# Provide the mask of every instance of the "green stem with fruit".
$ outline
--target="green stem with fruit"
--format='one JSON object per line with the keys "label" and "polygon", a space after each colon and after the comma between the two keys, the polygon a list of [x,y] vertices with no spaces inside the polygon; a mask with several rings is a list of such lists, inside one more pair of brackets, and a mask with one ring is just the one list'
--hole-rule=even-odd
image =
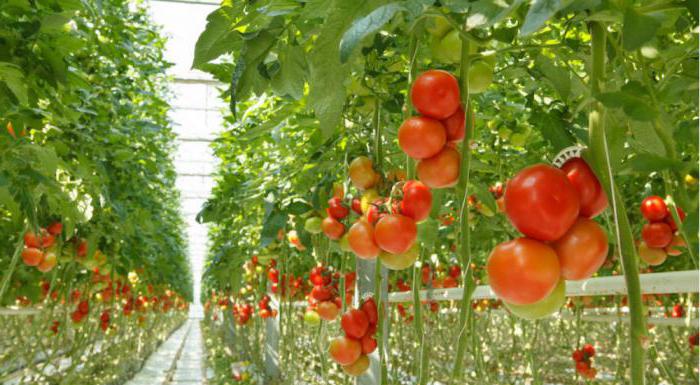
{"label": "green stem with fruit", "polygon": [[462,146],[462,154],[461,171],[456,195],[460,198],[460,251],[464,288],[460,308],[458,329],[458,343],[450,383],[455,385],[462,376],[464,358],[468,337],[466,330],[467,321],[471,309],[470,305],[471,297],[476,286],[473,277],[473,273],[470,267],[471,256],[469,212],[468,203],[471,155],[470,142],[474,129],[469,94],[469,80],[468,76],[470,63],[470,41],[462,37],[461,65],[460,69],[461,95],[462,103],[465,108],[465,134]]}
{"label": "green stem with fruit", "polygon": [[[641,287],[639,277],[637,255],[635,248],[633,236],[622,197],[618,191],[614,181],[605,129],[605,110],[602,104],[596,101],[589,115],[589,130],[591,153],[597,173],[606,192],[610,198],[614,219],[617,240],[616,244],[619,246],[627,290],[630,313],[630,379],[632,385],[644,385],[644,350],[643,343],[646,338],[646,325],[641,293]],[[606,37],[605,27],[597,22],[592,22],[591,27],[592,53],[591,90],[593,95],[600,94],[604,81],[605,71]]]}

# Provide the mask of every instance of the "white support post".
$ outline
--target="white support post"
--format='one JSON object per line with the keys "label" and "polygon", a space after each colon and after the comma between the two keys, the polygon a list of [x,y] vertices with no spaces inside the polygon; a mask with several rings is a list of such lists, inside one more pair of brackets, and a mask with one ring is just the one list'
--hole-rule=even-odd
{"label": "white support post", "polygon": [[[356,258],[356,294],[354,298],[355,306],[359,306],[359,301],[367,294],[374,294],[375,286],[375,279],[376,263],[380,263],[378,259],[372,261]],[[379,359],[379,349],[369,355],[370,362],[370,366],[367,372],[356,378],[355,385],[374,385],[381,384],[381,371]],[[382,281],[381,292],[382,300],[385,305],[384,308],[388,309],[388,294],[386,285],[388,273],[386,268],[382,267],[381,272]],[[384,317],[382,336],[384,351],[388,351],[387,345],[389,328],[388,322],[388,317]],[[388,310],[383,313],[388,314]]]}

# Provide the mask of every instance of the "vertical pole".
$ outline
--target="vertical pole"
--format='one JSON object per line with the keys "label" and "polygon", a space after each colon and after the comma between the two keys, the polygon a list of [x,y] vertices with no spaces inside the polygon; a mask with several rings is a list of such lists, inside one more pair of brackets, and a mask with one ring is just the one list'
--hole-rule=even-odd
{"label": "vertical pole", "polygon": [[[357,295],[354,298],[355,306],[358,306],[363,296],[373,294],[375,289],[375,275],[376,263],[380,263],[378,259],[372,260],[364,260],[356,257],[356,272],[357,276],[356,283],[356,291]],[[369,355],[370,365],[366,373],[358,377],[355,382],[356,385],[374,385],[381,384],[381,365],[379,357],[379,348]],[[383,320],[381,334],[382,343],[378,344],[387,352],[388,333],[389,329],[388,326],[387,317],[380,313],[379,317]],[[386,309],[388,295],[387,290],[387,284],[381,285],[381,301],[375,298],[375,302],[380,306]],[[383,283],[387,282],[388,270],[381,266],[381,275]]]}
{"label": "vertical pole", "polygon": [[280,376],[279,363],[279,303],[275,296],[273,296],[268,287],[268,294],[270,297],[270,305],[271,309],[278,310],[278,316],[265,318],[264,356],[264,366],[265,380],[263,384],[270,385],[279,383]]}

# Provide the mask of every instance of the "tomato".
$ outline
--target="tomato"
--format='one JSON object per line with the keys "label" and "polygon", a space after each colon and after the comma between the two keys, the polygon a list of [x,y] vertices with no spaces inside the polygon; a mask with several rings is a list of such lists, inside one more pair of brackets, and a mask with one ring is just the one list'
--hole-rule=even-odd
{"label": "tomato", "polygon": [[278,270],[274,268],[270,268],[267,273],[268,278],[271,282],[275,283],[279,283],[279,272]]}
{"label": "tomato", "polygon": [[456,279],[460,278],[461,274],[461,267],[458,265],[451,265],[449,269],[449,276]]}
{"label": "tomato", "polygon": [[447,138],[446,129],[440,121],[422,116],[417,116],[406,119],[398,130],[398,139],[401,149],[410,157],[416,159],[423,159],[431,157],[438,153],[444,147]]}
{"label": "tomato", "polygon": [[319,314],[315,311],[311,310],[309,310],[305,312],[304,317],[304,322],[308,325],[312,326],[316,326],[320,324],[320,318]]}
{"label": "tomato", "polygon": [[430,189],[426,185],[419,181],[410,180],[405,183],[402,189],[403,191],[403,200],[401,201],[400,208],[401,214],[409,217],[419,222],[425,219],[429,216],[432,206],[432,194]]}
{"label": "tomato", "polygon": [[349,209],[342,204],[342,199],[337,197],[332,197],[334,198],[329,199],[328,203],[329,207],[328,206],[327,210],[328,215],[334,218],[339,220],[345,218],[349,213]]}
{"label": "tomato", "polygon": [[[459,106],[456,112],[444,120],[443,119],[442,123],[446,130],[447,141],[457,143],[462,142],[465,136],[466,129],[465,122],[466,117],[465,112],[461,106]],[[474,125],[474,115],[472,112],[471,116],[472,122],[472,128]]]}
{"label": "tomato", "polygon": [[660,265],[664,263],[667,258],[667,255],[664,249],[658,248],[652,248],[643,242],[640,242],[638,249],[638,253],[640,257],[643,261],[649,265],[654,266]]}
{"label": "tomato", "polygon": [[446,276],[443,280],[442,285],[443,288],[454,288],[458,286],[458,282],[457,281],[454,277],[450,276]]}
{"label": "tomato", "polygon": [[22,252],[21,255],[24,263],[29,266],[38,266],[42,261],[44,257],[43,253],[40,249],[33,247],[25,247]]}
{"label": "tomato", "polygon": [[324,267],[320,266],[316,266],[311,270],[310,275],[310,280],[313,285],[317,286],[330,284],[331,278],[329,274],[325,271]]}
{"label": "tomato", "polygon": [[326,301],[332,298],[333,294],[333,293],[330,286],[314,286],[311,292],[311,297],[318,301]]}
{"label": "tomato", "polygon": [[[671,213],[669,211],[669,214],[665,217],[664,222],[668,224],[673,232],[677,231],[678,227]],[[686,215],[684,211],[679,207],[676,206],[678,216],[681,222],[685,219]]]}
{"label": "tomato", "polygon": [[345,232],[345,226],[334,218],[328,215],[322,222],[322,230],[327,237],[332,240],[338,240]]}
{"label": "tomato", "polygon": [[578,217],[580,204],[577,192],[562,170],[543,164],[537,164],[525,168],[508,181],[505,191],[505,207],[507,216],[513,225],[522,233],[528,237],[543,241],[552,241],[561,237],[571,227]]}
{"label": "tomato", "polygon": [[446,146],[440,153],[430,158],[419,161],[416,170],[418,178],[427,186],[434,189],[454,186],[458,182],[460,170],[460,155],[458,151],[452,147]]}
{"label": "tomato", "polygon": [[363,214],[361,200],[357,198],[354,198],[352,199],[351,208],[356,214],[361,215]]}
{"label": "tomato", "polygon": [[88,244],[86,240],[81,240],[78,245],[76,251],[76,256],[79,258],[85,257],[87,254],[88,248]]}
{"label": "tomato", "polygon": [[[461,60],[461,50],[462,42],[458,31],[454,29],[442,36],[434,36],[431,40],[430,48],[433,59],[439,62],[452,64],[457,63]],[[475,46],[473,45],[469,47]]]}
{"label": "tomato", "polygon": [[380,198],[380,197],[376,190],[372,189],[371,189],[364,192],[361,197],[361,209],[362,213],[367,213],[367,210],[369,210],[371,205],[378,199]]}
{"label": "tomato", "polygon": [[560,279],[561,273],[558,257],[553,249],[546,244],[533,239],[523,237],[502,243],[496,246],[490,254],[487,264],[487,270],[490,286],[498,297],[511,304],[520,305],[532,304],[541,300],[547,296],[553,291]]}
{"label": "tomato", "polygon": [[565,280],[561,279],[551,294],[550,294],[541,300],[532,304],[524,305],[515,305],[504,302],[505,306],[516,316],[529,320],[534,320],[546,317],[554,313],[563,306],[566,301],[565,288],[566,290]]}
{"label": "tomato", "polygon": [[561,169],[566,173],[567,177],[578,193],[580,202],[580,216],[590,218],[594,218],[607,208],[608,202],[607,196],[596,176],[583,158],[571,158],[562,165]]}
{"label": "tomato", "polygon": [[53,235],[49,234],[43,227],[40,231],[40,235],[35,234],[34,232],[28,231],[24,236],[24,240],[25,246],[33,248],[46,248],[50,247],[54,244],[55,238]]}
{"label": "tomato", "polygon": [[402,253],[394,254],[384,251],[379,254],[379,258],[383,266],[391,270],[403,270],[408,268],[413,265],[418,258],[419,257],[420,249],[418,245],[415,242],[412,247],[407,251]]}
{"label": "tomato", "polygon": [[390,253],[397,254],[403,253],[409,250],[414,243],[417,235],[417,227],[414,220],[406,216],[398,214],[390,214],[380,218],[375,227],[375,240],[381,249]]}
{"label": "tomato", "polygon": [[353,251],[351,246],[350,246],[348,233],[345,233],[341,238],[338,243],[339,246],[342,252],[351,252]]}
{"label": "tomato", "polygon": [[670,244],[664,249],[667,255],[673,256],[677,256],[682,254],[682,250],[678,248],[686,248],[687,245],[683,238],[677,235],[674,235],[672,240]]}
{"label": "tomato", "polygon": [[564,236],[552,243],[552,246],[559,257],[559,261],[563,278],[567,280],[580,280],[589,278],[602,266],[606,259],[608,252],[608,239],[606,234],[598,223],[590,219],[581,217],[571,227]]}
{"label": "tomato", "polygon": [[370,297],[364,300],[361,305],[360,308],[366,315],[370,325],[376,325],[378,321],[378,316],[377,307],[374,299]]}
{"label": "tomato", "polygon": [[85,314],[89,313],[89,302],[86,300],[84,300],[80,302],[77,308],[77,310],[81,313]]}
{"label": "tomato", "polygon": [[411,88],[410,94],[413,105],[420,114],[439,120],[447,118],[455,112],[460,104],[460,95],[459,86],[455,77],[446,71],[438,70],[429,70],[418,76]]}
{"label": "tomato", "polygon": [[365,335],[367,331],[369,326],[369,322],[366,314],[361,310],[357,309],[353,309],[346,312],[341,318],[341,326],[347,336],[356,339],[361,339]]}
{"label": "tomato", "polygon": [[365,190],[375,186],[379,179],[379,175],[374,170],[372,161],[368,158],[364,156],[361,156],[354,159],[349,166],[349,174],[351,181],[355,187],[361,190]]}
{"label": "tomato", "polygon": [[306,231],[312,234],[318,234],[322,232],[322,228],[321,227],[322,223],[322,219],[318,217],[311,217],[306,220],[304,225],[305,231]]}
{"label": "tomato", "polygon": [[61,234],[63,228],[63,224],[60,222],[53,222],[47,229],[48,233],[52,235],[57,236]]}
{"label": "tomato", "polygon": [[360,355],[357,360],[352,363],[348,365],[343,365],[343,371],[347,374],[353,376],[359,376],[365,373],[369,367],[370,362],[368,357],[365,355]]}
{"label": "tomato", "polygon": [[426,20],[425,27],[426,31],[433,36],[438,37],[442,37],[446,35],[452,28],[447,19],[443,16],[431,16]]}
{"label": "tomato", "polygon": [[342,200],[345,196],[345,192],[344,185],[341,183],[334,183],[333,186],[333,197],[337,198],[342,201]]}
{"label": "tomato", "polygon": [[469,94],[477,94],[486,90],[491,84],[493,80],[493,66],[484,60],[476,60],[470,65],[468,74],[469,86]]}
{"label": "tomato", "polygon": [[650,223],[643,226],[641,235],[644,241],[649,247],[656,248],[663,248],[669,245],[673,238],[673,234],[671,228],[668,224],[661,222]]}
{"label": "tomato", "polygon": [[57,262],[57,257],[55,253],[53,252],[47,252],[42,260],[37,267],[38,270],[44,273],[46,273],[50,271],[56,266]]}
{"label": "tomato", "polygon": [[377,346],[377,342],[375,338],[371,335],[368,333],[360,340],[363,354],[370,354],[375,350]]}
{"label": "tomato", "polygon": [[319,302],[316,307],[316,311],[322,320],[323,319],[329,321],[331,321],[335,319],[339,313],[340,309],[334,302],[330,301]]}
{"label": "tomato", "polygon": [[336,362],[341,365],[349,365],[355,362],[361,356],[361,345],[359,341],[346,337],[338,337],[331,341],[329,348],[329,353]]}
{"label": "tomato", "polygon": [[351,249],[355,254],[358,257],[362,259],[375,259],[379,254],[380,250],[374,238],[374,226],[365,219],[360,219],[352,226],[348,232],[348,242]]}
{"label": "tomato", "polygon": [[643,216],[649,221],[661,221],[665,219],[669,212],[666,204],[662,198],[658,196],[649,196],[643,200],[640,209]]}

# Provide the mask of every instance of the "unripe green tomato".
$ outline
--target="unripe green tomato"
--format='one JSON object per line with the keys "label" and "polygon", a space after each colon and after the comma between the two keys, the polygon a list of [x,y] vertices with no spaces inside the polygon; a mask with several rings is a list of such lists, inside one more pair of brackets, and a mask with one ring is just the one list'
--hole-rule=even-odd
{"label": "unripe green tomato", "polygon": [[433,59],[439,62],[446,63],[458,63],[461,58],[461,40],[457,30],[452,30],[443,37],[441,38],[437,37],[433,37],[430,47]]}
{"label": "unripe green tomato", "polygon": [[515,305],[504,302],[505,306],[516,316],[529,320],[534,320],[546,317],[554,313],[564,305],[566,299],[565,292],[566,287],[565,280],[561,279],[551,294],[539,301],[528,305]]}
{"label": "unripe green tomato", "polygon": [[486,90],[491,84],[493,80],[493,67],[483,60],[476,60],[470,66],[468,75],[469,81],[469,90],[470,94],[477,94]]}
{"label": "unripe green tomato", "polygon": [[307,325],[312,326],[317,326],[321,323],[320,317],[316,311],[310,310],[305,312],[304,317],[304,321]]}
{"label": "unripe green tomato", "polygon": [[348,233],[346,232],[341,238],[339,241],[339,245],[340,249],[344,252],[351,252],[352,250],[349,244]]}
{"label": "unripe green tomato", "polygon": [[515,133],[511,135],[510,140],[511,144],[515,146],[522,147],[525,145],[529,136],[527,133]]}
{"label": "unripe green tomato", "polygon": [[403,253],[399,254],[392,254],[385,251],[381,251],[379,258],[382,264],[387,268],[391,270],[402,270],[411,267],[419,257],[420,249],[416,241],[409,250]]}
{"label": "unripe green tomato", "polygon": [[452,28],[447,19],[443,16],[433,16],[428,18],[425,25],[425,28],[428,33],[435,37],[441,38]]}
{"label": "unripe green tomato", "polygon": [[322,223],[322,219],[318,217],[309,217],[305,222],[305,223],[304,227],[306,231],[312,234],[318,234],[322,232],[321,223]]}

